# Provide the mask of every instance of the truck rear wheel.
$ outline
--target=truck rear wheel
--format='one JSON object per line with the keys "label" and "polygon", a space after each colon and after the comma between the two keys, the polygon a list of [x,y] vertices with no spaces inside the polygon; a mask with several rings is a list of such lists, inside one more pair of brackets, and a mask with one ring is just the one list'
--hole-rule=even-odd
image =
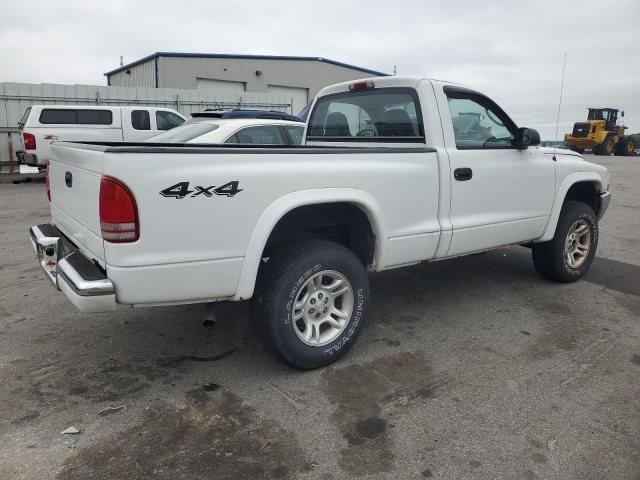
{"label": "truck rear wheel", "polygon": [[254,298],[253,312],[254,322],[259,335],[263,338],[270,349],[289,364],[302,369],[312,369],[327,365],[337,360],[351,348],[362,328],[367,307],[369,291],[368,278],[363,264],[353,252],[338,244],[323,240],[310,240],[299,244],[281,249],[273,254],[263,266],[258,289]]}
{"label": "truck rear wheel", "polygon": [[553,239],[547,242],[533,244],[532,252],[535,268],[542,276],[550,280],[567,283],[578,280],[588,271],[596,252],[598,241],[598,225],[595,213],[590,206],[584,203],[575,201],[567,201],[563,207]]}

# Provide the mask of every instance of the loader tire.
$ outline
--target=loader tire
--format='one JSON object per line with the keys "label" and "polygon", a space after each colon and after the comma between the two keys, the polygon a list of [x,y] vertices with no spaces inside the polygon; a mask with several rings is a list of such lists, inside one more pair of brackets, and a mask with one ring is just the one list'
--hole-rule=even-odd
{"label": "loader tire", "polygon": [[610,135],[605,138],[602,144],[595,147],[594,152],[597,155],[609,156],[614,153],[615,147],[614,137]]}
{"label": "loader tire", "polygon": [[623,137],[618,143],[618,147],[616,151],[616,155],[625,156],[629,156],[633,155],[636,148],[635,142],[632,138],[628,137]]}

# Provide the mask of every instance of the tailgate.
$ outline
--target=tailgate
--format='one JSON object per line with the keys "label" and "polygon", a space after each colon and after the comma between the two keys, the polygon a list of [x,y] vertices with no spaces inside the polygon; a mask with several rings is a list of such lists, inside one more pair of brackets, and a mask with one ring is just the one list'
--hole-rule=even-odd
{"label": "tailgate", "polygon": [[102,148],[84,145],[77,145],[65,143],[53,143],[51,149],[51,160],[49,164],[49,180],[51,195],[51,207],[52,223],[90,259],[96,259],[104,268],[104,248],[100,230],[99,209],[99,194],[104,155]]}

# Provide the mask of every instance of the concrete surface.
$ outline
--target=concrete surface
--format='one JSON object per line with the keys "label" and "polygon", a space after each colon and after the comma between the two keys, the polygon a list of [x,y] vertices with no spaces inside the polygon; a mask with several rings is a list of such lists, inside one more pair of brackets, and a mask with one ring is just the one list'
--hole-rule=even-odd
{"label": "concrete surface", "polygon": [[[544,281],[534,272],[528,249],[519,247],[372,276],[373,300],[368,323],[354,350],[332,367],[312,372],[294,371],[267,355],[249,327],[247,304],[226,304],[214,328],[202,324],[202,306],[132,309],[122,308],[114,314],[82,315],[48,284],[35,261],[27,235],[28,226],[49,220],[43,183],[0,184],[0,381],[0,479],[190,479],[263,478],[338,479],[358,477],[376,479],[640,479],[640,195],[640,158],[596,158],[612,171],[613,204],[602,223],[599,255],[585,280],[565,286]],[[124,409],[100,416],[101,409],[122,405]],[[74,436],[59,433],[72,425],[81,431]]]}

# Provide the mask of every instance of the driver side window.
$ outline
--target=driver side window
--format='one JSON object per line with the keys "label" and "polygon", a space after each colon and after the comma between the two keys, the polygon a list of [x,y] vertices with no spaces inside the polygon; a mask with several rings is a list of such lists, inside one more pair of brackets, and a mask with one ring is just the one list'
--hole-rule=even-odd
{"label": "driver side window", "polygon": [[492,105],[483,103],[481,99],[458,97],[451,97],[447,98],[451,114],[456,144],[457,149],[482,149],[513,148],[514,133],[505,125],[508,121],[501,112],[496,110]]}

